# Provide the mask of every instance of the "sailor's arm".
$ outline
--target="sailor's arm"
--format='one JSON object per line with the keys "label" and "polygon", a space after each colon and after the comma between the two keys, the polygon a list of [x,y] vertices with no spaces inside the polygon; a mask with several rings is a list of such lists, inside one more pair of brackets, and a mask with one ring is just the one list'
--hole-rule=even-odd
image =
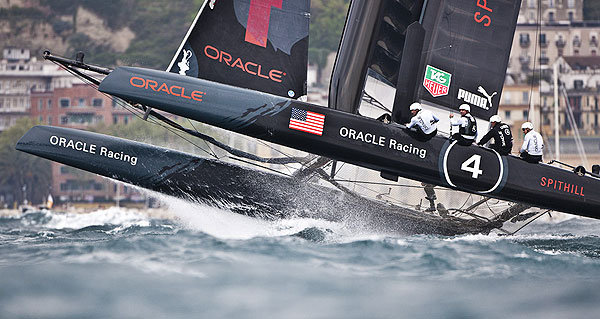
{"label": "sailor's arm", "polygon": [[409,122],[406,126],[408,129],[412,128],[417,124],[418,120],[417,116],[413,116],[411,119],[410,124]]}
{"label": "sailor's arm", "polygon": [[465,126],[468,124],[466,118],[461,117],[459,118],[451,117],[450,120],[451,125],[454,126]]}
{"label": "sailor's arm", "polygon": [[492,137],[494,135],[495,131],[496,130],[492,129],[485,134],[477,144],[481,146],[482,145],[486,144]]}
{"label": "sailor's arm", "polygon": [[529,134],[527,134],[524,139],[522,146],[520,150],[520,153],[527,151],[528,147],[531,137]]}

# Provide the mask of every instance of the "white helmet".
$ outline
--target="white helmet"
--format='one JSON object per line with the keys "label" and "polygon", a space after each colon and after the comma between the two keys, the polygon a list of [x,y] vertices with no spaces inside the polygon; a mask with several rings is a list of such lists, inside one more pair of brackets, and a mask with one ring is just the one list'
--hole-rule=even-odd
{"label": "white helmet", "polygon": [[470,106],[467,104],[462,104],[461,106],[460,104],[459,110],[467,110],[465,111],[470,112]]}
{"label": "white helmet", "polygon": [[522,124],[521,128],[522,130],[524,129],[528,129],[533,130],[534,128],[532,123],[530,122],[526,122]]}
{"label": "white helmet", "polygon": [[499,123],[501,122],[501,119],[499,115],[494,115],[490,117],[489,121],[490,123],[494,122]]}
{"label": "white helmet", "polygon": [[418,110],[422,110],[422,107],[420,103],[416,102],[415,102],[411,104],[409,108],[411,110],[409,111]]}

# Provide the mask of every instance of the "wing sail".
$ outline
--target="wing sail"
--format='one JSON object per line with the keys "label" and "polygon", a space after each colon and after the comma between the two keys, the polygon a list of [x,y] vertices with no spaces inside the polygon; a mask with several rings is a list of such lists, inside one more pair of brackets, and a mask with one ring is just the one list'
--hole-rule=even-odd
{"label": "wing sail", "polygon": [[297,98],[306,94],[310,0],[219,0],[205,2],[170,65],[168,71],[194,77],[292,98]]}

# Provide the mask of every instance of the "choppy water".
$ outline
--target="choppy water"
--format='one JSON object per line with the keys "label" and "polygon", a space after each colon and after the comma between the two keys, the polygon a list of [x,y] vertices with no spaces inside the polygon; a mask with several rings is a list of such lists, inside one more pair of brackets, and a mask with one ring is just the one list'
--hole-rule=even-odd
{"label": "choppy water", "polygon": [[372,233],[356,233],[346,225],[311,219],[264,222],[214,209],[173,202],[170,209],[179,217],[175,219],[152,218],[140,212],[114,208],[83,215],[71,215],[55,212],[33,212],[20,217],[0,217],[0,318],[9,318],[372,318],[598,318],[600,314],[600,220],[572,219],[561,222],[536,222],[515,236],[469,235],[452,237],[387,235]]}

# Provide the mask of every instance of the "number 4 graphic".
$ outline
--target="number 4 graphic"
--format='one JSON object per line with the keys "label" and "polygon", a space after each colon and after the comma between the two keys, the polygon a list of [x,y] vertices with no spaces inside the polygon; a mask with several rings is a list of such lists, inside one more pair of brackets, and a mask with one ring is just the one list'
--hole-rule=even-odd
{"label": "number 4 graphic", "polygon": [[271,13],[271,8],[274,7],[281,9],[283,0],[251,0],[245,37],[245,41],[259,46],[266,47]]}
{"label": "number 4 graphic", "polygon": [[[462,163],[461,168],[462,170],[473,173],[472,174],[472,178],[477,179],[483,172],[480,168],[481,156],[476,154],[475,154],[468,159]],[[472,164],[473,164],[472,167],[468,165]]]}

